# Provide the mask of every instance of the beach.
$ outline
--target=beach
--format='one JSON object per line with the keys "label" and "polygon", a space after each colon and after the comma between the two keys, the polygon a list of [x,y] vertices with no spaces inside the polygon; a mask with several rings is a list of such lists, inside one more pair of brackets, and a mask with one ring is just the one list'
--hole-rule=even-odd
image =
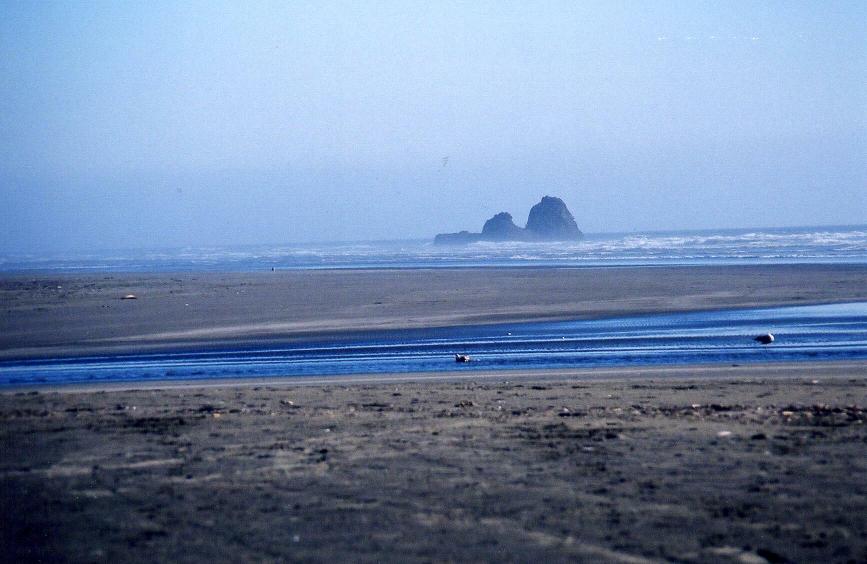
{"label": "beach", "polygon": [[387,378],[151,385],[138,389],[85,387],[0,394],[0,497],[3,501],[0,531],[4,561],[451,561],[716,562],[858,562],[867,560],[867,464],[863,455],[867,438],[867,364],[798,364],[794,365],[689,367],[530,374],[408,375],[392,381]]}
{"label": "beach", "polygon": [[[732,266],[556,269],[530,268],[319,270],[238,273],[3,275],[0,280],[0,359],[79,355],[150,350],[267,344],[381,330],[512,322],[581,319],[689,311],[829,303],[867,300],[867,265],[760,265]],[[122,300],[131,293],[136,299]]]}
{"label": "beach", "polygon": [[[0,393],[0,548],[3,561],[347,561],[820,562],[867,562],[867,427],[867,361],[521,370],[112,383],[8,388]],[[382,330],[485,323],[594,318],[669,312],[849,302],[867,300],[867,266],[804,266],[316,271],[243,273],[10,275],[0,279],[3,310],[0,355],[6,359],[264,344],[375,333]]]}
{"label": "beach", "polygon": [[0,563],[493,562],[867,564],[867,176],[864,79],[867,1],[769,2],[120,2],[0,1]]}

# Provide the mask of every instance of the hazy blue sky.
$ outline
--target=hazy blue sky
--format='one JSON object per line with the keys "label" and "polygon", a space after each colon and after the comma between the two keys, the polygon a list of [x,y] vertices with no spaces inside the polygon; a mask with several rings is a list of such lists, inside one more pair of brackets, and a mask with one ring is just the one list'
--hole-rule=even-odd
{"label": "hazy blue sky", "polygon": [[522,225],[532,204],[546,194],[562,196],[585,231],[867,223],[867,1],[696,2],[357,2],[11,2],[0,0],[0,244],[2,252],[116,247],[289,242],[314,240],[432,237],[436,232],[478,228],[495,211],[509,210]]}

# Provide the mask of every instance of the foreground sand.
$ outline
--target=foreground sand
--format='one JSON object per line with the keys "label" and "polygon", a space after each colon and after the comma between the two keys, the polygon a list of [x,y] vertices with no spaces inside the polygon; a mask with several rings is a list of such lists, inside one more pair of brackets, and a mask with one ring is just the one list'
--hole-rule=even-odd
{"label": "foreground sand", "polygon": [[0,394],[0,548],[4,561],[270,561],[279,560],[358,561],[529,561],[867,562],[867,363],[852,363],[605,371],[467,375],[464,379],[413,381],[414,376],[365,382],[279,381],[125,390],[70,389]]}
{"label": "foreground sand", "polygon": [[[293,271],[289,272],[97,275],[8,275],[0,278],[0,359],[168,348],[268,343],[346,332],[481,323],[565,319],[681,311],[867,300],[867,265],[784,265],[758,266],[574,269],[475,269],[343,271]],[[136,294],[137,300],[121,300],[122,295]]]}

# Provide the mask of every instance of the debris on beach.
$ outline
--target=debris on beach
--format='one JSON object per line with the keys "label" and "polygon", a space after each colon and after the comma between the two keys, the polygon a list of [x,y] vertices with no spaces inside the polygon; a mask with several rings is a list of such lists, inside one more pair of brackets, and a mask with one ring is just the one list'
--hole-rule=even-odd
{"label": "debris on beach", "polygon": [[137,296],[134,294],[126,294],[120,299],[125,300],[133,300],[137,299]]}
{"label": "debris on beach", "polygon": [[470,362],[471,359],[469,355],[463,354],[455,354],[455,362],[462,363]]}
{"label": "debris on beach", "polygon": [[756,336],[753,340],[765,345],[773,343],[775,339],[774,335],[770,333],[760,335]]}

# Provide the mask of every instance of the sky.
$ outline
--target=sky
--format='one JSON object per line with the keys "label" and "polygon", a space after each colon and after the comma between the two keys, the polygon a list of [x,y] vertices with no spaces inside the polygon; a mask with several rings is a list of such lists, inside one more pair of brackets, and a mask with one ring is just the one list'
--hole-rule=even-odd
{"label": "sky", "polygon": [[563,197],[584,232],[867,224],[867,2],[729,1],[411,2],[30,1],[0,3],[0,253],[431,237],[440,231],[477,230],[494,212],[509,211],[522,226],[530,207],[546,194]]}

